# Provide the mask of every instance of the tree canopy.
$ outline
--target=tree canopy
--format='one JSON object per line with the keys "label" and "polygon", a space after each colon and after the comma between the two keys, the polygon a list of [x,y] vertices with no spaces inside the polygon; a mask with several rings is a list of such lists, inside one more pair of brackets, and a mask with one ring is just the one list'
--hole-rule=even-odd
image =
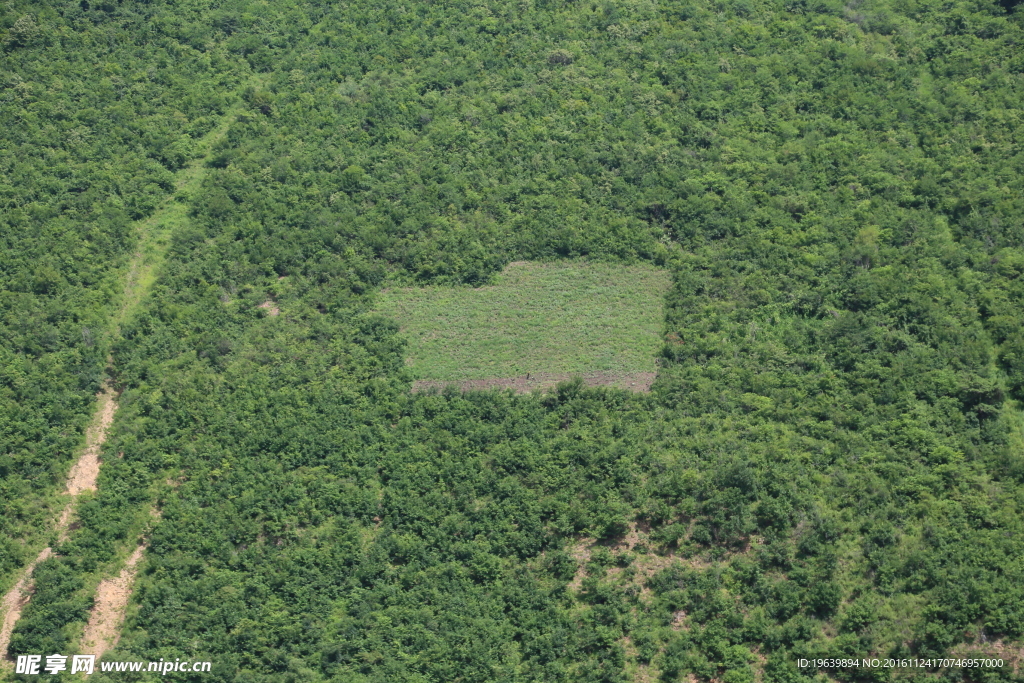
{"label": "tree canopy", "polygon": [[[149,545],[115,660],[205,659],[225,681],[669,681],[797,683],[820,676],[798,658],[983,656],[1016,651],[1024,634],[1024,164],[1021,118],[1024,31],[1019,8],[985,0],[564,0],[366,3],[278,2],[16,2],[0,9],[4,88],[0,104],[0,579],[8,584],[41,542],[106,364],[123,394],[95,494],[79,503],[80,525],[35,572],[35,592],[13,634],[11,653],[73,652],[92,603],[92,589],[147,529]],[[373,311],[381,287],[487,285],[510,261],[578,259],[657,266],[672,273],[658,377],[649,395],[565,383],[546,395],[453,391],[413,394],[396,322]],[[188,207],[147,297],[117,326],[118,288],[149,218],[170,198]],[[1011,664],[999,669],[828,669],[833,680],[1016,680]],[[227,131],[208,153],[196,141],[222,124]],[[178,179],[201,172],[194,193],[178,190]]]}

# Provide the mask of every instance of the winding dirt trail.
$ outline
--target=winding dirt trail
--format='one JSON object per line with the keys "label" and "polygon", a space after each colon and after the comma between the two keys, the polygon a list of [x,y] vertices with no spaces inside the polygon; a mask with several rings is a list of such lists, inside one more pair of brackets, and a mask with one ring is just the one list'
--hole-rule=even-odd
{"label": "winding dirt trail", "polygon": [[[99,473],[101,448],[106,439],[117,408],[116,395],[112,382],[108,379],[104,383],[97,397],[97,406],[93,421],[86,433],[86,444],[82,454],[69,473],[66,491],[68,495],[77,496],[83,492],[96,490],[96,481]],[[59,525],[64,522],[63,514]]]}
{"label": "winding dirt trail", "polygon": [[52,555],[52,551],[48,546],[33,560],[29,564],[16,584],[4,597],[0,606],[3,610],[4,616],[0,628],[0,658],[6,659],[7,652],[14,626],[20,616],[22,610],[29,601],[33,587],[31,580],[31,575],[36,565],[43,561]]}
{"label": "winding dirt trail", "polygon": [[[97,402],[92,422],[86,431],[85,444],[79,457],[69,473],[65,493],[71,497],[62,510],[55,524],[55,530],[60,541],[65,541],[69,536],[76,499],[83,492],[96,490],[96,483],[100,466],[100,454],[107,437],[117,408],[116,395],[112,382],[108,379],[104,382],[96,396]],[[30,600],[33,589],[32,574],[38,564],[44,561],[54,554],[52,548],[46,546],[24,569],[21,576],[0,602],[3,618],[0,624],[0,661],[7,661],[8,650],[13,629],[23,610]]]}
{"label": "winding dirt trail", "polygon": [[143,544],[136,547],[117,576],[105,579],[98,586],[93,609],[82,637],[80,651],[100,657],[108,650],[116,646],[120,637],[121,626],[131,594],[138,565],[147,546]]}
{"label": "winding dirt trail", "polygon": [[[101,581],[97,589],[89,619],[80,641],[79,652],[93,654],[98,658],[117,645],[128,604],[132,594],[139,563],[148,547],[148,541],[145,534],[116,577],[110,577]],[[152,520],[159,520],[162,515],[161,510],[155,506],[149,510]]]}
{"label": "winding dirt trail", "polygon": [[[111,332],[116,337],[124,323],[131,317],[150,291],[169,248],[172,234],[188,220],[187,200],[179,198],[191,196],[198,190],[205,175],[205,164],[214,145],[225,136],[230,125],[244,105],[240,103],[225,113],[219,125],[198,141],[196,157],[176,174],[175,190],[152,215],[136,224],[138,246],[124,273],[121,304],[111,315]],[[116,390],[109,377],[98,392],[93,419],[85,434],[85,443],[79,456],[69,473],[65,493],[69,498],[53,526],[60,541],[66,541],[74,527],[72,521],[78,497],[83,493],[96,490],[101,463],[101,453],[118,407]],[[143,542],[134,551],[117,577],[101,580],[82,643],[92,649],[90,653],[101,654],[116,644],[137,568],[147,545]],[[46,547],[22,571],[21,576],[0,602],[0,670],[11,664],[7,651],[15,625],[32,596],[32,574],[37,565],[54,554],[52,548]],[[250,83],[262,83],[264,76],[251,78]]]}
{"label": "winding dirt trail", "polygon": [[[85,444],[79,457],[69,473],[65,493],[71,497],[62,510],[55,524],[55,530],[60,541],[67,541],[71,528],[76,499],[83,492],[96,490],[96,483],[100,466],[100,454],[107,437],[117,408],[116,395],[112,382],[108,379],[104,382],[96,396],[96,408],[91,424],[86,430]],[[54,555],[52,548],[46,546],[24,569],[20,578],[0,602],[3,618],[0,624],[0,661],[7,661],[8,650],[13,629],[23,610],[30,600],[33,589],[32,574],[38,564]]]}

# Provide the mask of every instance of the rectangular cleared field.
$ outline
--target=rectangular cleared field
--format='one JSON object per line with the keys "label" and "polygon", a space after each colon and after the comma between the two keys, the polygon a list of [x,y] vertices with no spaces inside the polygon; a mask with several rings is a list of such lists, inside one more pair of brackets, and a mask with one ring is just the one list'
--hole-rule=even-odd
{"label": "rectangular cleared field", "polygon": [[628,378],[647,374],[652,379],[663,330],[663,301],[671,281],[668,273],[652,266],[569,261],[549,263],[520,262],[509,264],[492,285],[476,288],[439,287],[387,289],[379,295],[376,311],[397,321],[409,346],[407,361],[421,387],[457,383],[469,387],[510,386],[522,391],[578,375],[593,384],[630,385]]}

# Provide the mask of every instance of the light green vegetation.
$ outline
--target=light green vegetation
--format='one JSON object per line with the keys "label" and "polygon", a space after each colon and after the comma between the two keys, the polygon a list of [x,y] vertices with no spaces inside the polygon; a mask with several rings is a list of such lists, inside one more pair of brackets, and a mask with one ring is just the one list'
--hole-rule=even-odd
{"label": "light green vegetation", "polygon": [[407,361],[417,379],[464,380],[517,376],[528,373],[654,372],[664,324],[663,302],[671,280],[668,272],[648,265],[623,265],[577,261],[573,262],[510,264],[490,285],[476,288],[439,286],[387,290],[378,298],[377,311],[398,321],[408,344]]}
{"label": "light green vegetation", "polygon": [[[223,115],[218,125],[193,143],[193,158],[174,175],[173,188],[175,192],[167,197],[148,218],[137,222],[135,228],[136,250],[128,266],[125,276],[120,308],[116,313],[113,321],[117,329],[135,312],[146,294],[156,281],[158,270],[162,264],[174,233],[188,222],[189,200],[200,188],[216,144],[222,141],[231,123],[244,109],[244,104],[240,101]],[[262,84],[263,79],[255,75],[248,82],[249,89]]]}

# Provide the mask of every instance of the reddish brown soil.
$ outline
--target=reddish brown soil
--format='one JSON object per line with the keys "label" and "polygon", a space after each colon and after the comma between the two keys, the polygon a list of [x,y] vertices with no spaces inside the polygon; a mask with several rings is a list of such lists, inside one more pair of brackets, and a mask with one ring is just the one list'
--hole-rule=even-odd
{"label": "reddish brown soil", "polygon": [[558,383],[580,377],[586,386],[593,387],[608,386],[637,392],[648,393],[657,373],[622,373],[601,372],[584,374],[552,373],[532,373],[518,377],[460,381],[420,380],[413,383],[412,392],[423,392],[432,389],[442,389],[448,386],[455,386],[464,391],[496,389],[512,389],[515,393],[524,394],[537,390],[544,391],[555,387]]}

